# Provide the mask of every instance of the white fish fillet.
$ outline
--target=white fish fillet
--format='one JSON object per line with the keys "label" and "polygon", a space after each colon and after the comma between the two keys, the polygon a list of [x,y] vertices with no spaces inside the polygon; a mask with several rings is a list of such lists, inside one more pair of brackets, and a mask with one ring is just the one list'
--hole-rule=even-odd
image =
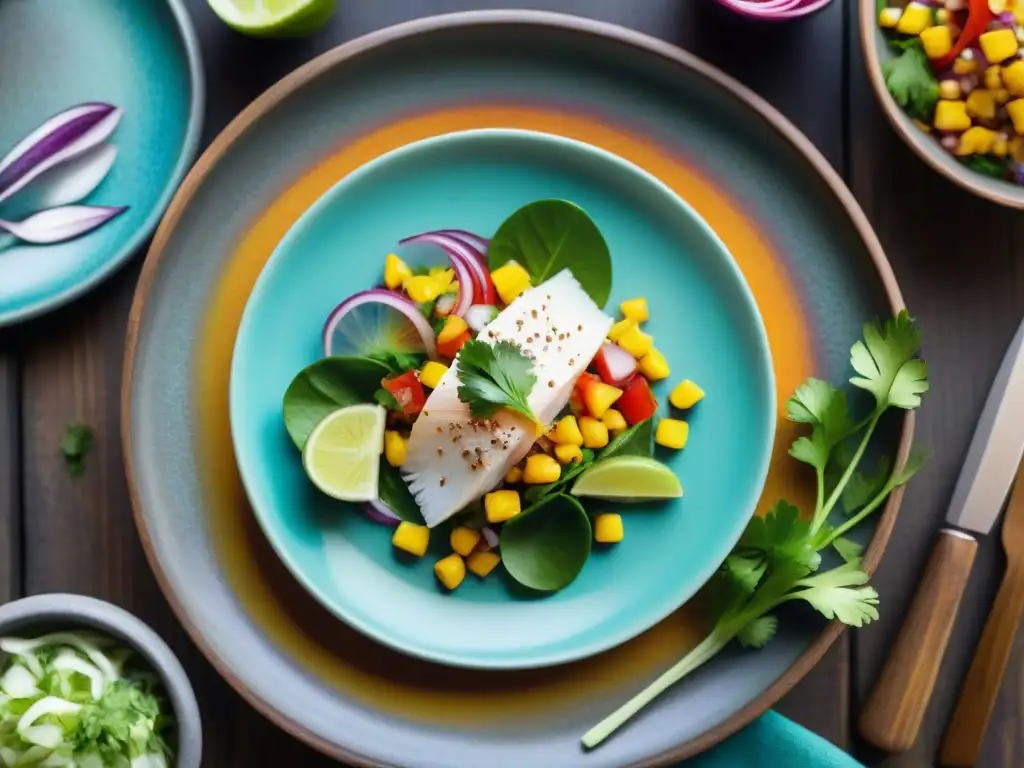
{"label": "white fish fillet", "polygon": [[[454,364],[428,399],[412,431],[402,471],[429,527],[436,526],[498,485],[508,469],[524,457],[536,439],[534,425],[519,415],[501,408],[490,421],[472,419],[468,406],[459,400],[457,368]],[[534,357],[534,372],[538,379],[527,400],[540,423],[549,424],[565,406],[575,383],[596,354],[613,322],[592,300],[569,271],[565,269],[546,282],[523,293],[476,336],[483,341],[513,340]]]}

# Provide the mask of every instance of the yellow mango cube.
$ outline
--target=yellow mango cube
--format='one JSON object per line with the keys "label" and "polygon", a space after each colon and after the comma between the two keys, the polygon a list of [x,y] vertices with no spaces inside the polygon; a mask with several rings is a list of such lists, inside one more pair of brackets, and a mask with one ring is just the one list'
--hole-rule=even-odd
{"label": "yellow mango cube", "polygon": [[390,430],[386,430],[384,438],[384,452],[387,462],[393,467],[401,467],[405,462],[407,455],[407,441],[400,433]]}
{"label": "yellow mango cube", "polygon": [[441,291],[435,278],[428,275],[417,275],[406,279],[403,284],[403,288],[411,300],[417,303],[422,303],[431,301],[435,299],[440,295]]}
{"label": "yellow mango cube", "polygon": [[528,484],[545,484],[557,481],[561,475],[561,465],[551,456],[542,453],[538,453],[529,456],[526,461],[523,480]]}
{"label": "yellow mango cube", "polygon": [[985,88],[994,91],[1003,87],[1002,68],[998,65],[990,65],[985,71],[983,79]]}
{"label": "yellow mango cube", "polygon": [[1024,96],[1024,61],[1018,60],[1001,69],[1001,85],[1011,94],[1017,96]]}
{"label": "yellow mango cube", "polygon": [[966,102],[959,100],[939,100],[936,105],[933,123],[935,128],[942,131],[948,131],[959,132],[964,131],[971,126],[971,120],[967,113]]}
{"label": "yellow mango cube", "polygon": [[1024,163],[1024,137],[1016,136],[1007,141],[1007,148],[1010,155],[1017,163]]}
{"label": "yellow mango cube", "polygon": [[468,325],[463,318],[453,315],[446,317],[445,323],[441,331],[437,336],[437,340],[438,344],[446,344],[452,342],[468,330]]}
{"label": "yellow mango cube", "polygon": [[998,134],[992,146],[991,154],[997,157],[1002,158],[1006,156],[1008,149],[1008,144],[1004,134]]}
{"label": "yellow mango cube", "polygon": [[976,73],[980,66],[977,60],[973,56],[973,51],[967,50],[954,60],[952,69],[955,75],[967,75]]}
{"label": "yellow mango cube", "polygon": [[583,444],[583,438],[576,417],[572,415],[567,415],[558,421],[554,429],[550,435],[550,439],[559,444],[574,445],[578,446]]}
{"label": "yellow mango cube", "polygon": [[655,442],[659,445],[669,448],[678,450],[684,448],[687,442],[689,427],[688,423],[680,420],[668,418],[664,418],[659,421],[656,431],[655,438]]}
{"label": "yellow mango cube", "polygon": [[902,14],[902,9],[895,7],[886,7],[881,10],[878,15],[878,23],[881,28],[886,29],[894,29],[897,25]]}
{"label": "yellow mango cube", "polygon": [[606,427],[611,435],[616,435],[626,429],[628,425],[624,417],[620,411],[609,408],[601,417],[601,421]]}
{"label": "yellow mango cube", "polygon": [[993,93],[987,89],[977,88],[972,91],[967,97],[965,102],[968,115],[975,119],[984,120],[990,120],[995,117],[997,105]]}
{"label": "yellow mango cube", "polygon": [[429,542],[430,529],[424,526],[402,521],[395,529],[392,539],[393,546],[410,554],[421,557],[426,553]]}
{"label": "yellow mango cube", "polygon": [[704,398],[705,393],[699,386],[689,379],[685,379],[673,389],[669,396],[669,401],[674,407],[685,410],[691,408]]}
{"label": "yellow mango cube", "polygon": [[601,418],[604,414],[623,394],[623,390],[601,382],[590,382],[583,393],[583,399],[588,413],[595,418]]}
{"label": "yellow mango cube", "polygon": [[998,136],[994,131],[978,126],[973,126],[962,134],[956,152],[957,156],[966,156],[976,154],[989,154],[993,148]]}
{"label": "yellow mango cube", "polygon": [[993,96],[995,100],[998,105],[1003,105],[1009,100],[1010,96],[1009,92],[1005,88],[1002,88],[992,91]]}
{"label": "yellow mango cube", "polygon": [[507,484],[516,484],[522,482],[523,476],[523,469],[517,465],[516,465],[509,468],[504,479]]}
{"label": "yellow mango cube", "polygon": [[629,331],[636,327],[636,321],[628,318],[628,317],[612,325],[608,332],[608,338],[612,341],[616,342]]}
{"label": "yellow mango cube", "polygon": [[649,318],[649,312],[647,303],[645,298],[639,297],[637,298],[625,300],[620,303],[620,311],[625,318],[630,319],[637,323],[641,323],[646,322]]}
{"label": "yellow mango cube", "polygon": [[599,420],[589,416],[579,419],[579,426],[582,434],[584,446],[591,449],[597,449],[605,447],[609,441],[609,429],[606,424]]}
{"label": "yellow mango cube", "polygon": [[514,490],[500,490],[491,492],[485,495],[484,500],[485,514],[489,523],[496,524],[512,518],[521,511],[521,503],[519,493]]}
{"label": "yellow mango cube", "polygon": [[461,584],[465,577],[466,572],[465,563],[460,555],[453,553],[436,562],[434,566],[434,572],[439,581],[450,591],[455,589]]}
{"label": "yellow mango cube", "polygon": [[1007,103],[1005,107],[1012,121],[1015,132],[1024,136],[1024,99],[1016,99]]}
{"label": "yellow mango cube", "polygon": [[501,561],[500,555],[493,551],[487,551],[485,552],[474,552],[467,558],[466,563],[468,569],[478,577],[482,579],[491,573]]}
{"label": "yellow mango cube", "polygon": [[384,276],[385,285],[388,289],[395,290],[402,286],[405,281],[413,276],[411,268],[400,258],[392,253],[387,255],[385,259]]}
{"label": "yellow mango cube", "polygon": [[657,348],[652,347],[640,360],[638,366],[640,371],[648,380],[653,381],[664,379],[668,377],[671,373],[669,365],[663,354]]}
{"label": "yellow mango cube", "polygon": [[562,464],[568,464],[574,462],[579,463],[582,459],[582,452],[580,446],[575,444],[556,444],[554,450],[557,461]]}
{"label": "yellow mango cube", "polygon": [[491,278],[498,295],[505,304],[509,304],[531,286],[531,281],[529,273],[515,261],[509,261],[491,273]]}
{"label": "yellow mango cube", "polygon": [[629,329],[617,340],[617,344],[622,348],[638,359],[642,358],[651,348],[653,344],[653,337],[643,331],[635,325]]}
{"label": "yellow mango cube", "polygon": [[436,389],[447,372],[449,368],[443,364],[433,361],[428,361],[423,367],[420,372],[419,378],[422,384],[431,389]]}
{"label": "yellow mango cube", "polygon": [[481,539],[481,532],[462,526],[453,529],[450,535],[450,544],[453,551],[464,557],[470,555]]}
{"label": "yellow mango cube", "polygon": [[616,543],[621,541],[624,536],[624,530],[621,515],[612,513],[602,513],[595,517],[593,523],[594,537],[596,542],[603,543]]}
{"label": "yellow mango cube", "polygon": [[958,80],[943,80],[939,85],[939,95],[941,99],[951,100],[955,100],[960,98],[962,94],[962,89]]}
{"label": "yellow mango cube", "polygon": [[904,10],[896,26],[896,30],[902,34],[913,35],[918,35],[924,30],[932,25],[933,16],[931,7],[917,2],[910,2]]}
{"label": "yellow mango cube", "polygon": [[937,59],[945,56],[952,50],[952,38],[949,26],[943,24],[938,26],[933,26],[923,30],[919,34],[923,49],[927,57],[931,59]]}
{"label": "yellow mango cube", "polygon": [[1018,42],[1013,29],[997,29],[981,34],[978,39],[979,44],[985,57],[990,64],[996,64],[1008,59],[1018,52]]}

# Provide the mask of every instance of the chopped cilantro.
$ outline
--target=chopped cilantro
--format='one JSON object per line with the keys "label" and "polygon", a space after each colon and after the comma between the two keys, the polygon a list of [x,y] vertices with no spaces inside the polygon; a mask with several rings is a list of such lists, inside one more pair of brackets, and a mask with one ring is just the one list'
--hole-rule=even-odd
{"label": "chopped cilantro", "polygon": [[84,473],[85,466],[85,459],[90,450],[93,443],[93,433],[90,427],[77,423],[72,423],[67,426],[66,431],[60,442],[60,451],[70,474],[77,477]]}

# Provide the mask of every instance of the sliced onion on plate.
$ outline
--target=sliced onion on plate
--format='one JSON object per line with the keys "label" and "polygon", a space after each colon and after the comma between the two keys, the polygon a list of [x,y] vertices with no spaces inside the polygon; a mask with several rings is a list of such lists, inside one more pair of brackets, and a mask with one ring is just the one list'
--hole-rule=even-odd
{"label": "sliced onion on plate", "polygon": [[323,347],[326,356],[339,355],[363,356],[374,350],[385,349],[401,352],[424,353],[431,359],[437,359],[433,330],[417,306],[410,300],[398,293],[384,289],[372,289],[354,294],[337,306],[328,317],[323,330]]}
{"label": "sliced onion on plate", "polygon": [[488,526],[484,526],[481,530],[482,537],[488,548],[489,549],[494,549],[498,547],[500,539],[499,534],[492,528]]}
{"label": "sliced onion on plate", "polygon": [[379,500],[372,500],[362,506],[364,514],[372,521],[387,526],[394,527],[398,526],[401,521],[384,503]]}
{"label": "sliced onion on plate", "polygon": [[[468,233],[458,235],[450,234],[454,230],[441,230],[423,233],[402,239],[399,244],[427,243],[435,245],[444,251],[458,273],[457,263],[461,263],[473,276],[472,284],[474,289],[466,308],[473,304],[496,304],[496,292],[485,264],[483,254],[465,239]],[[460,280],[460,289],[464,284]]]}
{"label": "sliced onion on plate", "polygon": [[467,324],[473,331],[478,332],[482,331],[485,327],[497,317],[498,311],[494,305],[477,304],[470,307],[464,317]]}
{"label": "sliced onion on plate", "polygon": [[447,235],[463,241],[467,245],[474,250],[475,254],[486,264],[486,256],[489,246],[489,240],[466,230],[454,229],[448,229],[444,230],[439,230],[438,233]]}
{"label": "sliced onion on plate", "polygon": [[615,343],[605,343],[600,348],[595,358],[595,366],[607,383],[617,387],[625,384],[635,371],[637,367],[637,362],[633,355]]}

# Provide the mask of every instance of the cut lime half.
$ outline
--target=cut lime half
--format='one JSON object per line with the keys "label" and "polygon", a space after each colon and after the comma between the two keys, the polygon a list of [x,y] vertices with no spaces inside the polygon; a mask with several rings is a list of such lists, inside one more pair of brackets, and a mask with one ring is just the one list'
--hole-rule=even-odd
{"label": "cut lime half", "polygon": [[385,426],[386,411],[378,405],[355,405],[334,411],[314,428],[303,448],[303,464],[308,477],[319,490],[336,499],[353,502],[370,501],[378,497],[379,472]]}
{"label": "cut lime half", "polygon": [[619,502],[637,502],[682,497],[683,490],[679,480],[669,467],[654,459],[640,456],[622,456],[600,461],[584,472],[571,491],[572,495],[590,497]]}
{"label": "cut lime half", "polygon": [[209,5],[224,22],[241,33],[256,37],[298,37],[310,34],[320,29],[334,13],[336,0],[208,0]]}

